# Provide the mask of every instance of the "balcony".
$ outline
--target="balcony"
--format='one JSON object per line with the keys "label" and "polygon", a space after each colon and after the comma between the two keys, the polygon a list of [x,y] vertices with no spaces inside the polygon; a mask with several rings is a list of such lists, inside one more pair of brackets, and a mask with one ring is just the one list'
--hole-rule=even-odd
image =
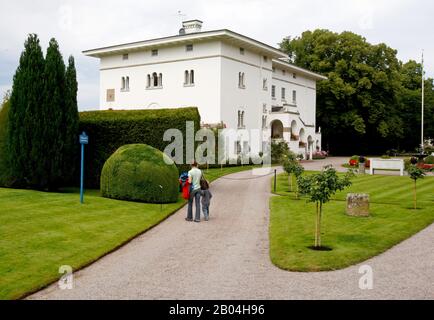
{"label": "balcony", "polygon": [[288,113],[295,114],[299,115],[298,109],[296,105],[288,104],[284,104],[280,106],[278,105],[272,106],[271,111],[271,113]]}

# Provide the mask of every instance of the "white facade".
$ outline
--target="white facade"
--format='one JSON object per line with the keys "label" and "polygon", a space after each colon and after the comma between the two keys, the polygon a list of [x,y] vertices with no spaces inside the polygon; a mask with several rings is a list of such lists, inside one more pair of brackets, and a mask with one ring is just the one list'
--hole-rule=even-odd
{"label": "white facade", "polygon": [[[185,23],[178,36],[157,39],[85,51],[85,55],[100,58],[100,109],[129,109],[198,107],[203,124],[223,123],[227,128],[242,129],[261,129],[264,141],[285,140],[293,151],[307,156],[315,149],[321,149],[321,135],[316,132],[316,81],[325,77],[294,66],[282,60],[286,58],[285,54],[277,49],[228,30],[201,32],[201,21],[193,20]],[[262,151],[241,141],[241,148],[252,148],[252,154]],[[275,96],[271,97],[273,85],[275,89]],[[285,97],[281,97],[283,87]]]}

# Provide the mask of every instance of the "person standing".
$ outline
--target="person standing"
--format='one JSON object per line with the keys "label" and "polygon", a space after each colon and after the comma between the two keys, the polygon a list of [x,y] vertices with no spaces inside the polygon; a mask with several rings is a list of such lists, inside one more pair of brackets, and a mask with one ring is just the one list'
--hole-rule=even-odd
{"label": "person standing", "polygon": [[200,181],[202,174],[201,170],[199,169],[196,161],[194,161],[191,166],[192,166],[191,170],[188,173],[188,181],[191,186],[190,196],[188,202],[188,211],[186,219],[188,221],[193,221],[193,200],[195,203],[196,209],[194,222],[200,222],[200,210],[201,212],[200,204],[201,192]]}
{"label": "person standing", "polygon": [[209,219],[209,213],[210,199],[213,198],[208,186],[208,188],[200,191],[202,196],[201,199],[201,203],[205,221],[208,221]]}

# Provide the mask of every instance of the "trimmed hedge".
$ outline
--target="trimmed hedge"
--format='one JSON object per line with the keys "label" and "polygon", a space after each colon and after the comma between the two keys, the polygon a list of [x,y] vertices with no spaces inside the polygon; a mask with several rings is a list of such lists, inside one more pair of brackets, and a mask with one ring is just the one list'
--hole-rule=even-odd
{"label": "trimmed hedge", "polygon": [[7,146],[6,142],[7,138],[8,118],[8,113],[10,108],[10,104],[9,99],[5,100],[0,107],[0,186],[8,186],[12,183],[9,171],[9,166],[7,162],[8,157],[7,156]]}
{"label": "trimmed hedge", "polygon": [[104,165],[101,176],[101,192],[103,197],[123,200],[140,201],[150,203],[166,203],[177,202],[179,193],[178,184],[178,170],[175,164],[166,164],[169,157],[162,152],[150,146],[143,144],[129,144],[121,147],[108,159]]}
{"label": "trimmed hedge", "polygon": [[[86,187],[91,188],[100,188],[100,183],[101,171],[107,159],[120,147],[124,145],[140,143],[149,145],[162,151],[170,142],[163,141],[163,135],[166,130],[172,128],[179,129],[183,134],[185,140],[186,121],[194,121],[195,125],[195,131],[199,129],[200,123],[200,116],[197,108],[193,107],[189,108],[140,110],[115,110],[80,112],[80,132],[85,131],[89,137],[89,143],[86,147],[85,154],[86,159],[85,178]],[[180,170],[185,170],[186,166],[181,166]]]}
{"label": "trimmed hedge", "polygon": [[431,156],[427,156],[424,160],[424,163],[427,164],[434,164],[434,156],[430,155]]}

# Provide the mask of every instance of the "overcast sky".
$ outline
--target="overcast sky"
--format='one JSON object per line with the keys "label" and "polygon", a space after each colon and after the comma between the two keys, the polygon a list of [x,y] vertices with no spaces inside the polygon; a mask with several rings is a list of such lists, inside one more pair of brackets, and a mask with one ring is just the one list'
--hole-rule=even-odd
{"label": "overcast sky", "polygon": [[[97,109],[99,105],[99,82],[98,59],[83,56],[81,51],[103,46],[177,34],[183,19],[199,19],[203,21],[203,30],[209,30],[226,28],[274,46],[286,36],[299,36],[303,31],[324,28],[339,32],[347,30],[363,35],[371,43],[383,42],[398,50],[398,57],[405,61],[409,59],[421,60],[421,49],[425,49],[425,61],[427,76],[434,77],[434,1],[425,0],[271,0],[267,1],[227,0],[216,1],[198,0],[169,1],[125,0],[96,0],[88,1],[80,0],[66,1],[42,0],[38,1],[26,0],[0,0],[0,94],[11,88],[12,80],[27,33],[38,33],[45,53],[49,38],[55,37],[58,41],[65,60],[71,53],[76,59],[79,87],[79,110]],[[182,12],[182,16],[178,16],[178,11]]]}

